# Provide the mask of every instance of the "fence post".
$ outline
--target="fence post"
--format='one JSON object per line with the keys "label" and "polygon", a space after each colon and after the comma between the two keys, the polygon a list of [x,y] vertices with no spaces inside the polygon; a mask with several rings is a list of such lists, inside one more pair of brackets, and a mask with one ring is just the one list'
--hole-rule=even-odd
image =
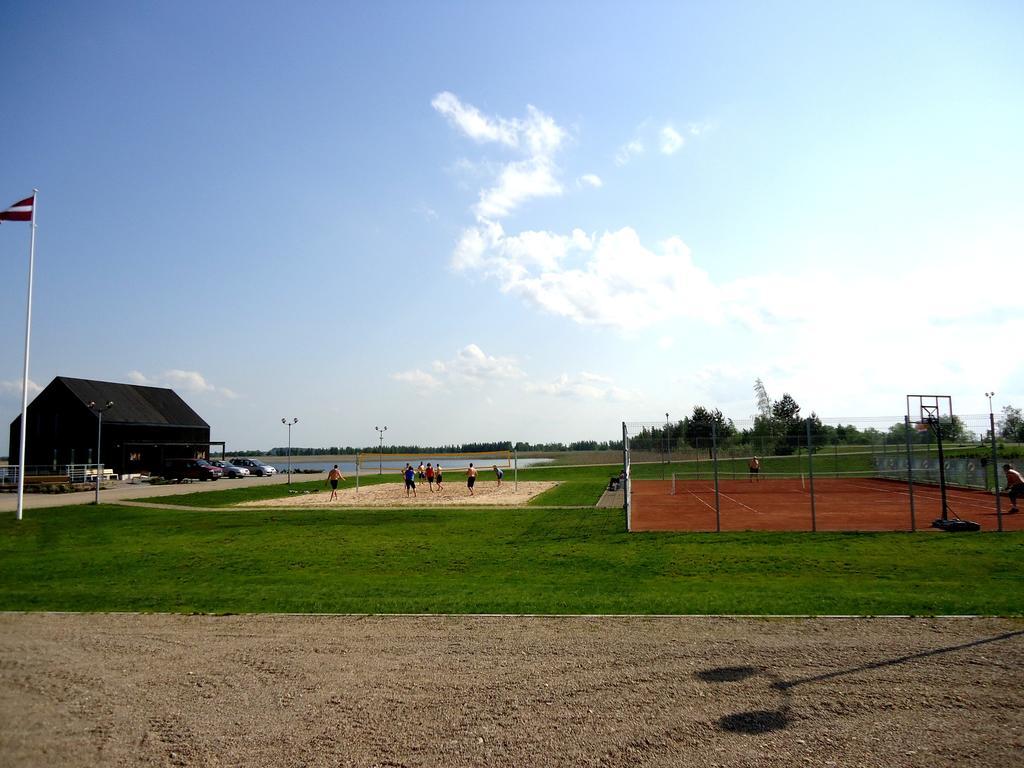
{"label": "fence post", "polygon": [[717,443],[717,429],[716,424],[712,421],[712,458],[714,479],[715,493],[716,529],[716,533],[721,532],[720,521],[720,502],[719,479],[718,454]]}
{"label": "fence post", "polygon": [[808,459],[808,471],[810,488],[812,526],[812,532],[816,532],[816,513],[813,468],[813,451],[811,445],[811,420],[809,417],[806,421],[807,451]]}
{"label": "fence post", "polygon": [[1003,525],[1001,507],[1001,502],[999,488],[999,476],[998,457],[995,428],[994,414],[990,412],[990,432],[991,438],[992,464],[997,520],[997,530],[1002,533]]}
{"label": "fence post", "polygon": [[909,414],[905,418],[905,434],[906,440],[908,484],[909,496],[911,531],[916,531],[916,526],[914,506],[913,476],[912,461],[912,454],[910,424]]}
{"label": "fence post", "polygon": [[627,533],[632,530],[631,523],[631,514],[632,510],[631,499],[631,468],[629,435],[626,423],[622,422],[623,449],[623,476],[622,480],[623,496],[623,503],[626,520]]}

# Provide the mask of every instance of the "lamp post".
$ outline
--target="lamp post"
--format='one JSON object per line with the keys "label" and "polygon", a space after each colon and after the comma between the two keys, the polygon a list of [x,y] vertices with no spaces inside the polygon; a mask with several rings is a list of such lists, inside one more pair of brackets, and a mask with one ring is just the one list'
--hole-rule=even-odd
{"label": "lamp post", "polygon": [[376,426],[374,428],[379,434],[379,474],[382,474],[382,456],[384,433],[388,428],[387,426],[382,427]]}
{"label": "lamp post", "polygon": [[281,419],[282,424],[287,425],[288,429],[288,479],[287,481],[289,485],[291,481],[291,427],[298,422],[297,416],[290,421],[284,418]]}
{"label": "lamp post", "polygon": [[100,505],[99,496],[101,477],[101,441],[102,419],[103,413],[114,406],[114,401],[110,400],[103,406],[98,406],[95,401],[88,402],[88,407],[96,413],[98,418],[97,435],[97,451],[96,470],[95,493],[95,504]]}
{"label": "lamp post", "polygon": [[666,421],[666,437],[667,443],[668,463],[671,464],[671,431],[669,417],[669,413],[667,412],[665,413]]}
{"label": "lamp post", "polygon": [[994,392],[986,392],[985,395],[989,401],[990,423],[991,460],[993,476],[993,486],[995,494],[997,521],[997,528],[999,532],[1003,531],[1000,493],[997,440],[996,438],[994,414],[992,403],[992,399],[996,393]]}

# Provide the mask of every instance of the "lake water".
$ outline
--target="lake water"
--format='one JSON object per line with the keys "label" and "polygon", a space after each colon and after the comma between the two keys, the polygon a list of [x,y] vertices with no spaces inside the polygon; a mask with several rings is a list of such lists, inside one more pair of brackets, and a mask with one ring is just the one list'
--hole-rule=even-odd
{"label": "lake water", "polygon": [[[292,471],[300,470],[329,471],[336,462],[309,461],[307,457],[300,457],[304,460],[293,459],[291,463]],[[423,458],[423,464],[429,462],[435,465],[440,462],[443,468],[465,468],[469,461],[464,458],[449,458],[440,456]],[[485,458],[473,460],[474,465],[481,470],[489,470],[496,464],[508,473],[513,469],[506,466],[503,459]],[[406,461],[389,461],[385,456],[379,467],[384,471],[398,472],[405,467]],[[549,458],[519,458],[518,463],[519,468],[542,465],[551,462]],[[343,474],[356,474],[355,459],[338,461],[338,465]],[[266,462],[277,468],[279,472],[286,472],[288,467],[287,459],[276,458],[272,461]],[[364,464],[360,471],[361,474],[378,474],[378,462],[371,464]]]}

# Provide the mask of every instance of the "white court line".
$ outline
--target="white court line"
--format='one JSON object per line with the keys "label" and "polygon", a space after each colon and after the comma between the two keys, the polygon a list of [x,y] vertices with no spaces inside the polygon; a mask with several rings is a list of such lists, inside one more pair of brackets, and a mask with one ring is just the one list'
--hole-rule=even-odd
{"label": "white court line", "polygon": [[[740,501],[719,491],[719,496],[731,501],[752,512],[759,514],[761,513],[756,509],[747,505]],[[706,492],[714,493],[714,486],[711,484]],[[696,496],[694,492],[687,487],[688,492]],[[709,504],[710,508],[714,509],[714,507]]]}
{"label": "white court line", "polygon": [[[952,497],[947,491],[947,502],[954,501],[958,504],[972,509],[987,510],[991,508],[989,504],[985,504],[974,500],[975,496],[958,496]],[[852,487],[901,496],[909,500],[910,492],[904,489],[896,490],[869,485],[856,485],[851,483]],[[929,501],[941,501],[941,493],[915,490],[914,498]],[[816,491],[814,495],[829,494],[843,494],[839,491]]]}
{"label": "white court line", "polygon": [[713,511],[715,510],[715,507],[704,500],[691,490],[687,487],[687,492],[701,503]]}

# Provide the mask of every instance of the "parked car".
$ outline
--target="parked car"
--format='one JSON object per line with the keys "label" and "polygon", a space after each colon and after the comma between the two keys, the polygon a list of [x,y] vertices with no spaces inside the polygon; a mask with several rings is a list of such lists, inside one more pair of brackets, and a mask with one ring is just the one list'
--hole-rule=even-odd
{"label": "parked car", "polygon": [[210,460],[210,463],[214,466],[221,468],[223,477],[230,478],[238,478],[247,477],[251,474],[249,469],[245,467],[239,467],[228,461],[216,460]]}
{"label": "parked car", "polygon": [[262,477],[277,474],[277,469],[256,459],[246,458],[231,458],[230,463],[238,467],[244,467],[248,469],[250,474]]}
{"label": "parked car", "polygon": [[161,473],[164,479],[181,481],[186,480],[218,480],[223,474],[222,469],[203,459],[172,459],[167,461]]}

